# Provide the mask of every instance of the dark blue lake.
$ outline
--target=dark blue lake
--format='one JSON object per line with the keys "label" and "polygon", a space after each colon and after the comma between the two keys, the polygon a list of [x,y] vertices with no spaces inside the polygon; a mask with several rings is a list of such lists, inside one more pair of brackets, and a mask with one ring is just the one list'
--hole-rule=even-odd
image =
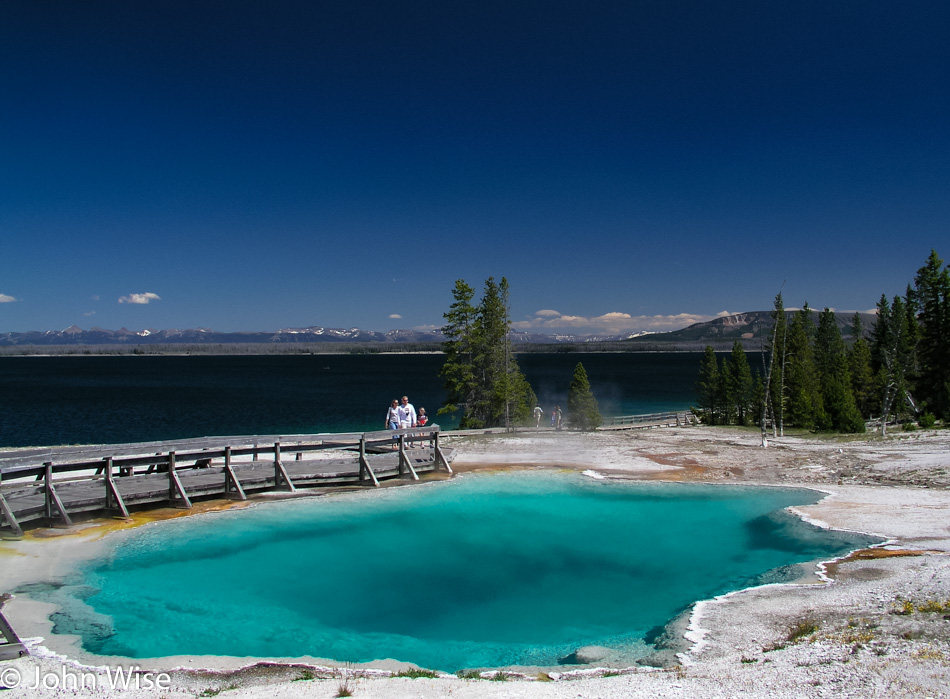
{"label": "dark blue lake", "polygon": [[[439,372],[444,359],[441,354],[249,356],[93,356],[0,358],[0,447],[95,443],[117,443],[225,435],[306,433],[382,429],[387,406],[393,398],[406,394],[417,408],[424,407],[433,418],[445,397]],[[695,400],[694,388],[701,354],[695,353],[556,353],[519,355],[518,360],[545,410],[564,405],[575,365],[583,362],[603,415],[629,414],[688,408]],[[439,415],[435,421],[444,427],[454,427],[454,420]]]}

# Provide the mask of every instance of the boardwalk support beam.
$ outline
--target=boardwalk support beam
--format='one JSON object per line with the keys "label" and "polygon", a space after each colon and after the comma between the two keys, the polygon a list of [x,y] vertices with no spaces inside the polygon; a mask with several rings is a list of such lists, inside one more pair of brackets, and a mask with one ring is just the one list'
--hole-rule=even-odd
{"label": "boardwalk support beam", "polygon": [[72,522],[68,515],[62,502],[55,490],[52,481],[53,466],[52,462],[45,462],[45,514],[48,519],[53,519],[53,507],[59,512],[61,518],[66,526],[72,526]]}
{"label": "boardwalk support beam", "polygon": [[0,513],[12,529],[15,536],[20,537],[24,536],[22,530],[6,500],[0,491]]}
{"label": "boardwalk support beam", "polygon": [[174,451],[169,451],[168,456],[169,499],[174,505],[177,501],[177,507],[188,508],[192,508],[192,504],[177,473],[176,466],[176,455]]}
{"label": "boardwalk support beam", "polygon": [[439,469],[440,462],[445,470],[451,475],[453,472],[441,449],[440,445],[439,432],[435,432],[433,436],[434,462],[435,469]]}
{"label": "boardwalk support beam", "polygon": [[360,464],[359,481],[363,482],[367,480],[367,475],[375,487],[379,487],[379,483],[376,476],[368,462],[365,451],[366,447],[366,440],[365,435],[361,435],[359,446],[359,460]]}
{"label": "boardwalk support beam", "polygon": [[225,446],[225,462],[224,466],[225,480],[225,489],[224,494],[226,498],[236,498],[242,501],[246,501],[247,497],[235,473],[231,464],[231,446]]}
{"label": "boardwalk support beam", "polygon": [[399,444],[399,462],[398,472],[400,476],[404,475],[408,470],[414,480],[420,480],[406,453],[406,435],[401,433]]}
{"label": "boardwalk support beam", "polygon": [[296,492],[297,489],[290,478],[281,461],[280,443],[278,441],[274,446],[275,487],[280,487],[282,480],[290,492]]}
{"label": "boardwalk support beam", "polygon": [[114,511],[118,510],[124,518],[129,518],[129,513],[117,488],[113,476],[113,463],[111,457],[105,457],[103,469],[105,473],[106,499],[106,509]]}
{"label": "boardwalk support beam", "polygon": [[0,660],[10,660],[29,655],[28,651],[17,636],[10,625],[0,612],[0,637],[6,638],[5,642],[0,642]]}

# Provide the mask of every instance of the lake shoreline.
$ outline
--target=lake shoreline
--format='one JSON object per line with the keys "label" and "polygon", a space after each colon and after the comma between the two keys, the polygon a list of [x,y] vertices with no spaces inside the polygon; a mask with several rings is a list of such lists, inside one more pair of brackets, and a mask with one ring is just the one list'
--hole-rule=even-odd
{"label": "lake shoreline", "polygon": [[[946,467],[950,436],[937,432],[902,435],[883,441],[873,438],[788,437],[774,440],[767,450],[758,446],[759,433],[743,429],[695,427],[618,433],[526,433],[513,437],[494,435],[452,438],[454,446],[462,446],[456,470],[546,466],[595,471],[604,477],[803,487],[830,493],[817,504],[796,508],[796,513],[826,526],[880,535],[889,541],[880,548],[891,555],[859,557],[834,564],[833,582],[751,588],[697,604],[690,613],[685,634],[691,647],[678,653],[681,664],[668,670],[608,670],[617,677],[592,678],[605,671],[592,669],[547,673],[562,682],[521,681],[518,688],[529,696],[562,696],[578,677],[596,696],[696,696],[752,684],[756,696],[801,696],[802,684],[833,672],[836,688],[858,682],[864,694],[868,683],[896,681],[886,666],[900,660],[902,683],[929,682],[930,675],[947,679],[947,633],[933,635],[927,613],[893,614],[893,607],[916,592],[921,598],[950,600],[950,535],[935,522],[950,520],[950,493],[940,472]],[[176,686],[186,693],[230,679],[239,686],[228,696],[256,696],[289,686],[262,680],[259,659],[163,658],[152,662],[130,661],[146,669],[189,668],[174,672]],[[458,696],[494,696],[504,687],[495,683],[449,679],[360,679],[358,696],[387,696],[409,691],[415,696],[438,696],[449,691]],[[31,617],[31,631],[42,608],[25,609],[23,598],[16,598],[3,609],[23,637],[22,621]],[[311,664],[315,673],[339,674],[320,659],[283,659],[288,665],[276,675],[304,671],[291,669]],[[791,630],[810,614],[817,628],[811,641],[787,640]],[[16,666],[54,668],[68,661],[54,656],[15,660]],[[844,609],[876,626],[850,632]],[[902,639],[901,622],[921,625],[920,639]],[[377,676],[406,666],[370,663]],[[863,661],[864,672],[855,674],[854,656]],[[90,664],[117,659],[89,657]],[[936,487],[922,487],[922,480],[931,480]],[[216,668],[210,674],[189,669]]]}

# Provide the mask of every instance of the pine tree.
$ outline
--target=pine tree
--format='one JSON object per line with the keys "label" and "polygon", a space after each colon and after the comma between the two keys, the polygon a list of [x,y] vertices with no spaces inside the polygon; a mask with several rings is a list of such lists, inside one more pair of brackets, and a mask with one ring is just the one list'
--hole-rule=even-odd
{"label": "pine tree", "polygon": [[808,429],[826,429],[828,424],[818,384],[817,371],[814,364],[811,345],[811,336],[814,326],[811,316],[811,311],[807,303],[796,313],[788,330],[786,374],[787,399],[786,408],[786,421],[791,424]]}
{"label": "pine tree", "polygon": [[697,384],[697,391],[699,398],[701,419],[703,423],[711,425],[719,424],[718,408],[720,401],[719,393],[720,383],[718,359],[713,348],[707,345],[704,352],[704,356],[701,361],[699,378]]}
{"label": "pine tree", "polygon": [[442,344],[445,358],[441,373],[446,391],[446,403],[439,409],[438,414],[454,414],[462,410],[462,428],[468,427],[465,417],[475,396],[476,386],[474,374],[474,327],[476,316],[476,308],[471,304],[475,290],[460,279],[455,282],[453,293],[454,302],[444,316],[447,324],[441,329],[447,340]]}
{"label": "pine tree", "polygon": [[761,404],[761,427],[763,435],[763,446],[768,445],[765,437],[767,413],[771,412],[773,428],[773,436],[780,436],[784,434],[783,426],[785,402],[785,370],[787,343],[787,321],[781,291],[776,297],[772,314],[773,326],[765,348],[768,358],[765,383],[765,396]]}
{"label": "pine tree", "polygon": [[440,409],[439,414],[462,412],[460,427],[464,429],[527,424],[536,396],[521,372],[511,348],[509,335],[510,321],[508,306],[509,285],[504,277],[499,285],[491,276],[485,283],[484,294],[477,308],[470,305],[475,291],[461,280],[457,281],[453,294],[455,302],[444,316],[448,322],[443,331],[447,338],[443,346],[446,356],[442,371],[447,394],[446,404]]}
{"label": "pine tree", "polygon": [[819,323],[814,344],[814,354],[823,406],[827,416],[827,426],[839,432],[853,433],[864,431],[864,423],[856,407],[851,385],[852,381],[848,366],[846,350],[837,323],[835,313],[826,307],[819,315]]}
{"label": "pine tree", "polygon": [[881,401],[881,432],[886,435],[887,422],[892,413],[899,415],[905,406],[915,407],[908,380],[908,376],[915,362],[914,357],[916,349],[912,343],[913,335],[908,322],[907,303],[899,296],[895,296],[891,305],[884,296],[878,304],[878,318],[875,325],[872,359],[876,358],[879,364],[876,378]]}
{"label": "pine tree", "polygon": [[916,295],[920,328],[919,356],[920,378],[918,385],[919,396],[929,411],[945,419],[950,419],[950,267],[944,267],[942,260],[933,249],[926,264],[918,270],[915,280]]}
{"label": "pine tree", "polygon": [[578,362],[568,391],[568,418],[571,425],[581,430],[589,431],[594,429],[602,424],[602,418],[595,398],[591,390],[587,374],[582,363]]}
{"label": "pine tree", "polygon": [[728,410],[729,422],[739,425],[744,425],[748,424],[753,413],[753,402],[754,384],[748,360],[741,342],[735,339],[732,352],[726,364],[726,400],[728,404]]}
{"label": "pine tree", "polygon": [[871,367],[871,354],[868,342],[864,335],[864,327],[859,313],[855,313],[852,322],[852,333],[853,342],[848,351],[848,361],[855,403],[862,417],[869,418],[873,409],[873,373]]}

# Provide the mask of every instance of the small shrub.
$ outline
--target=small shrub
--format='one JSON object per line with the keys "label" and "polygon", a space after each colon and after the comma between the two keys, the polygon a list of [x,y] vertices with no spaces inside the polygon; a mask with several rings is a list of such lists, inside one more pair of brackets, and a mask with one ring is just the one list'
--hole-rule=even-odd
{"label": "small shrub", "polygon": [[456,675],[461,679],[465,679],[469,680],[476,679],[481,679],[481,674],[476,670],[457,670]]}
{"label": "small shrub", "polygon": [[394,677],[401,677],[413,679],[423,678],[427,678],[431,679],[436,678],[439,676],[438,672],[433,670],[417,668],[413,668],[401,671],[394,675]]}
{"label": "small shrub", "polygon": [[925,613],[942,613],[950,611],[950,600],[943,602],[936,600],[928,600],[924,602],[916,605],[918,612]]}
{"label": "small shrub", "polygon": [[504,681],[508,681],[508,675],[502,671],[499,671],[490,677],[490,681],[498,681],[502,682]]}
{"label": "small shrub", "polygon": [[313,672],[309,669],[305,669],[296,677],[291,681],[307,681],[314,680],[315,676]]}
{"label": "small shrub", "polygon": [[760,661],[756,658],[750,658],[743,656],[742,655],[740,662],[744,664],[753,664],[758,662]]}
{"label": "small shrub", "polygon": [[335,696],[338,698],[351,697],[355,689],[350,683],[353,678],[353,674],[349,663],[347,663],[345,667],[340,669],[340,682]]}
{"label": "small shrub", "polygon": [[800,640],[815,633],[819,630],[819,625],[815,622],[811,620],[803,620],[796,624],[790,629],[785,641],[789,643],[795,643]]}
{"label": "small shrub", "polygon": [[915,422],[908,421],[902,424],[902,431],[909,432],[916,431],[918,427]]}
{"label": "small shrub", "polygon": [[928,429],[934,427],[936,420],[935,416],[929,412],[925,412],[919,417],[918,424],[923,428]]}

